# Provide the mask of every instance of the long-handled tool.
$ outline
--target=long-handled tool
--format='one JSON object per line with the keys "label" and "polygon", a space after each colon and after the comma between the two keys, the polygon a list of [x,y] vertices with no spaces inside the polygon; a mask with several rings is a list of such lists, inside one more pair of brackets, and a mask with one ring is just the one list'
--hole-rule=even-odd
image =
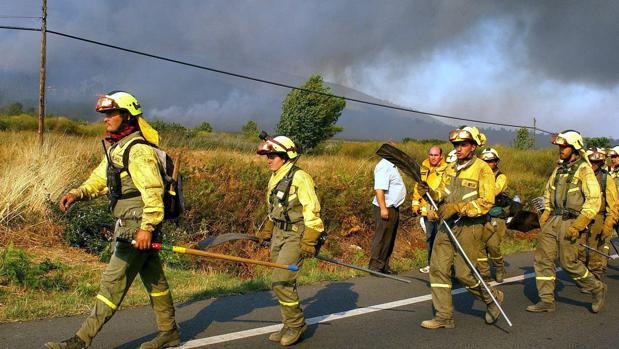
{"label": "long-handled tool", "polygon": [[[194,255],[198,256],[225,260],[242,263],[253,264],[293,271],[298,271],[299,267],[296,265],[288,265],[269,262],[222,254],[209,252],[188,248],[159,243],[151,243],[151,249],[157,250],[168,251],[184,254]],[[137,241],[133,240],[130,244],[135,245]],[[123,241],[122,239],[117,241]]]}
{"label": "long-handled tool", "polygon": [[579,245],[593,252],[603,256],[610,259],[614,259],[615,258],[599,250],[582,243],[579,243]]}
{"label": "long-handled tool", "polygon": [[[410,283],[413,281],[410,280],[379,272],[366,268],[350,264],[328,257],[317,254],[326,239],[326,234],[322,234],[318,239],[316,249],[318,252],[314,257],[322,261],[349,268],[365,272],[377,276],[387,278],[406,283]],[[198,243],[198,248],[205,249],[219,245],[227,242],[239,240],[246,240],[255,242],[259,242],[258,238],[252,235],[231,233],[227,234],[223,234],[203,240]]]}
{"label": "long-handled tool", "polygon": [[[376,154],[389,161],[408,175],[414,180],[421,184],[420,169],[419,164],[410,156],[394,146],[388,144],[384,144],[377,150]],[[441,217],[441,222],[445,227],[450,237],[452,242],[475,276],[489,295],[510,327],[513,325],[499,303],[494,296],[491,290],[467,255],[447,222]],[[438,211],[438,207],[428,191],[425,196],[437,212]]]}

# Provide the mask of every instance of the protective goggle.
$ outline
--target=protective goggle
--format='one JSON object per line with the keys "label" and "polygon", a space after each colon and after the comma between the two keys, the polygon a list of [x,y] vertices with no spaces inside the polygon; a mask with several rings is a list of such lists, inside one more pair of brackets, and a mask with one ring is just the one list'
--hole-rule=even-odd
{"label": "protective goggle", "polygon": [[565,138],[562,137],[558,134],[554,134],[551,139],[551,143],[556,145],[563,146],[568,146],[570,145]]}
{"label": "protective goggle", "polygon": [[458,129],[450,131],[449,136],[449,141],[452,142],[459,142],[465,140],[473,140],[473,138],[470,132],[469,131],[460,129]]}
{"label": "protective goggle", "polygon": [[493,162],[498,161],[498,159],[494,154],[488,153],[490,154],[483,154],[481,155],[481,159],[486,162]]}
{"label": "protective goggle", "polygon": [[601,161],[605,160],[606,157],[605,154],[601,153],[596,151],[588,155],[589,160],[594,161]]}
{"label": "protective goggle", "polygon": [[[282,144],[278,142],[273,139],[269,139],[261,142],[258,147],[256,151],[258,155],[264,155],[272,153],[285,153],[289,151],[296,151],[295,147],[287,148]],[[276,149],[275,146],[278,146],[282,149]]]}
{"label": "protective goggle", "polygon": [[97,101],[96,106],[96,108],[95,108],[97,112],[114,109],[118,109],[118,106],[116,102],[111,98],[107,96],[100,96]]}

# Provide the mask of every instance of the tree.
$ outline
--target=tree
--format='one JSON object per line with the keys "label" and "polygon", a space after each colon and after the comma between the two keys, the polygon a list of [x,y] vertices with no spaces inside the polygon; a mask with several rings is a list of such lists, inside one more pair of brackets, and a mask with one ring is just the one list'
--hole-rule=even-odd
{"label": "tree", "polygon": [[[286,97],[282,105],[282,112],[277,128],[278,133],[289,137],[301,146],[303,150],[310,151],[322,142],[332,137],[337,133],[344,129],[340,126],[335,125],[342,112],[346,105],[345,100],[335,97],[298,90],[292,90]],[[331,88],[324,84],[323,78],[317,74],[310,77],[308,81],[303,84],[300,88],[327,94],[331,94]]]}
{"label": "tree", "polygon": [[527,128],[519,128],[516,133],[516,136],[513,142],[513,146],[517,149],[531,149],[533,146],[533,136],[529,135],[529,132]]}
{"label": "tree", "polygon": [[196,131],[208,133],[212,132],[213,130],[212,126],[208,122],[204,122],[202,123],[193,129]]}
{"label": "tree", "polygon": [[253,138],[257,138],[260,132],[259,130],[256,122],[252,120],[250,120],[240,128],[245,137],[250,139]]}
{"label": "tree", "polygon": [[605,137],[594,137],[588,138],[590,137],[585,137],[584,139],[586,147],[587,148],[595,147],[606,148],[610,148],[611,144],[609,139]]}
{"label": "tree", "polygon": [[21,103],[17,102],[16,102],[9,105],[5,108],[5,114],[8,115],[19,115],[23,114],[23,106]]}

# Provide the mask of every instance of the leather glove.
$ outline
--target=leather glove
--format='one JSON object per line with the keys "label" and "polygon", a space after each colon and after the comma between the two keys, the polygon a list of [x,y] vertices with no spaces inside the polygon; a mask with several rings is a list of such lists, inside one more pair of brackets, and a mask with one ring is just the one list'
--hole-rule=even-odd
{"label": "leather glove", "polygon": [[256,232],[255,236],[259,239],[258,243],[262,246],[265,246],[267,242],[269,242],[271,239],[274,227],[274,222],[269,219],[268,218],[259,231]]}
{"label": "leather glove", "polygon": [[437,212],[434,208],[430,207],[427,211],[427,219],[430,221],[437,221],[440,219]]}
{"label": "leather glove", "polygon": [[581,214],[576,218],[572,224],[568,229],[565,235],[566,239],[570,240],[573,242],[577,240],[580,235],[581,232],[586,229],[591,220],[585,216]]}
{"label": "leather glove", "polygon": [[321,234],[321,232],[311,228],[306,227],[304,231],[301,243],[302,256],[305,258],[313,258],[316,254],[316,247],[317,241]]}
{"label": "leather glove", "polygon": [[447,220],[455,215],[460,213],[461,205],[457,203],[445,203],[440,206],[438,212],[439,215],[442,219]]}
{"label": "leather glove", "polygon": [[543,227],[549,218],[551,213],[550,210],[544,210],[544,211],[539,218],[539,222],[540,228],[544,228]]}
{"label": "leather glove", "polygon": [[603,241],[609,241],[613,234],[615,230],[614,229],[614,225],[612,221],[608,219],[606,219],[603,228],[602,232],[602,236],[601,236]]}
{"label": "leather glove", "polygon": [[420,206],[418,205],[412,205],[412,215],[414,216],[418,216],[420,213]]}

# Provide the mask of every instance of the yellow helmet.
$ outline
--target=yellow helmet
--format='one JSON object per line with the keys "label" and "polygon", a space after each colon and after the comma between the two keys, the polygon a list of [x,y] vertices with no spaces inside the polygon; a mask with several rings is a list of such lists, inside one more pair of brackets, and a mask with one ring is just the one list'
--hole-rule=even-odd
{"label": "yellow helmet", "polygon": [[499,161],[500,159],[498,152],[494,149],[490,147],[486,147],[482,152],[480,156],[482,160],[487,161],[491,161],[496,160],[494,161]]}
{"label": "yellow helmet", "polygon": [[554,135],[552,139],[551,138],[551,143],[556,145],[563,146],[572,146],[575,150],[580,150],[584,148],[584,144],[583,139],[581,135],[578,131],[572,130],[565,130],[558,134]]}
{"label": "yellow helmet", "polygon": [[263,141],[259,145],[256,151],[256,153],[260,155],[274,154],[285,154],[290,159],[295,159],[298,155],[298,150],[296,144],[289,138],[285,136],[279,136],[275,137],[268,137]]}
{"label": "yellow helmet", "polygon": [[618,156],[619,156],[619,146],[616,146],[609,149],[608,150],[607,154],[609,157]]}
{"label": "yellow helmet", "polygon": [[133,116],[137,116],[142,114],[142,110],[140,105],[137,99],[132,95],[126,92],[120,91],[113,91],[109,93],[98,98],[96,106],[96,112],[104,112],[114,110],[125,110]]}
{"label": "yellow helmet", "polygon": [[592,147],[594,148],[589,148],[586,153],[589,160],[590,161],[605,161],[607,156],[606,152],[602,148]]}
{"label": "yellow helmet", "polygon": [[445,160],[447,164],[448,163],[452,163],[456,161],[457,159],[456,150],[454,149],[452,150],[451,150]]}
{"label": "yellow helmet", "polygon": [[457,143],[465,141],[471,141],[479,146],[483,146],[486,141],[486,136],[479,131],[477,127],[466,126],[455,130],[452,130],[449,134],[449,141],[452,143]]}

